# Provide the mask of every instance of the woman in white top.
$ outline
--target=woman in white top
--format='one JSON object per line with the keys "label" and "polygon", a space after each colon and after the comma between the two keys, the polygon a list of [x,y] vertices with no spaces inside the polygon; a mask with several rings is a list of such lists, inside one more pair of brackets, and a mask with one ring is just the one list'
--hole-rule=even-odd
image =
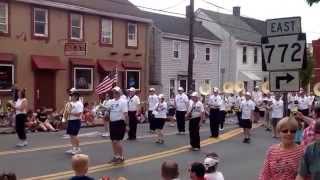
{"label": "woman in white top", "polygon": [[26,138],[27,140],[25,128],[25,123],[27,119],[27,116],[28,102],[25,96],[25,89],[22,89],[18,91],[18,97],[17,101],[13,104],[15,109],[16,115],[16,130],[18,137],[21,141],[21,142],[16,145],[19,147],[27,146],[28,142],[27,144]]}
{"label": "woman in white top", "polygon": [[204,176],[206,180],[224,180],[224,178],[223,174],[219,171],[217,171],[219,160],[219,158],[217,154],[215,153],[209,153],[211,154],[207,154],[203,164],[204,164],[206,171],[205,176]]}
{"label": "woman in white top", "polygon": [[165,101],[164,96],[163,94],[159,94],[159,104],[158,102],[155,109],[153,112],[155,119],[154,124],[156,133],[158,137],[156,143],[162,144],[164,143],[162,130],[164,126],[165,122],[167,118],[167,113],[168,107],[166,102]]}

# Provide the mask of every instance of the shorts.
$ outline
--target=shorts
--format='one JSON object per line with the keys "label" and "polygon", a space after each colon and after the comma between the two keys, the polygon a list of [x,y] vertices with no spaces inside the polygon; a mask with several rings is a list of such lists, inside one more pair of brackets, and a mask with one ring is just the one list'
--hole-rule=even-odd
{"label": "shorts", "polygon": [[272,118],[272,124],[275,128],[276,127],[281,118]]}
{"label": "shorts", "polygon": [[66,133],[69,135],[73,136],[77,136],[79,132],[81,125],[81,120],[79,119],[75,120],[68,120],[67,123],[68,121]]}
{"label": "shorts", "polygon": [[113,141],[118,141],[123,140],[123,139],[125,135],[126,129],[126,125],[124,120],[121,120],[117,121],[111,121],[110,124],[110,139]]}
{"label": "shorts", "polygon": [[259,113],[260,117],[264,117],[265,113],[265,111],[259,111]]}
{"label": "shorts", "polygon": [[174,116],[175,114],[176,109],[174,108],[170,108],[168,111],[168,116]]}
{"label": "shorts", "polygon": [[243,128],[251,129],[252,127],[252,123],[250,119],[241,119],[239,123],[240,127]]}
{"label": "shorts", "polygon": [[155,129],[158,129],[162,130],[164,126],[166,119],[162,118],[155,118],[154,125]]}

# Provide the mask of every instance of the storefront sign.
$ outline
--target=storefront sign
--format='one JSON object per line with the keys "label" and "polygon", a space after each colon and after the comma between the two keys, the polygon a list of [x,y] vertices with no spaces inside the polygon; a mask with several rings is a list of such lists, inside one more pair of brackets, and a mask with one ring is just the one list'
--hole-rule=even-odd
{"label": "storefront sign", "polygon": [[69,43],[65,43],[64,49],[65,55],[66,56],[86,56],[87,54],[87,43],[85,42],[67,42]]}

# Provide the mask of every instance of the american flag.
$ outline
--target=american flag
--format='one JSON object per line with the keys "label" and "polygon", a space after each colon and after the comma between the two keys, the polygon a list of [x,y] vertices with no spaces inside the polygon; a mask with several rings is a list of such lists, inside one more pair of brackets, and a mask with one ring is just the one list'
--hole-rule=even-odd
{"label": "american flag", "polygon": [[105,93],[113,88],[114,84],[117,82],[118,76],[117,70],[113,70],[115,71],[110,72],[96,88],[96,90],[95,90],[98,95]]}

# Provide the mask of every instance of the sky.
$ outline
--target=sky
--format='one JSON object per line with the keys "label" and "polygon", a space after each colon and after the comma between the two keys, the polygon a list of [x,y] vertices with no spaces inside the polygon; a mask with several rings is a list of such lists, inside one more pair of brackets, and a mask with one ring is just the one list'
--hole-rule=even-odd
{"label": "sky", "polygon": [[[302,26],[302,31],[307,33],[307,41],[310,42],[313,40],[320,39],[320,3],[314,5],[310,7],[305,0],[195,0],[195,9],[202,8],[210,10],[228,14],[232,14],[232,8],[235,6],[241,6],[241,15],[244,16],[262,20],[278,18],[287,17],[297,16],[301,16]],[[185,13],[185,6],[189,4],[190,0],[129,0],[133,3],[138,6],[142,6],[157,9],[164,9],[167,11],[178,13]],[[208,1],[226,9],[218,8],[206,2]]]}

